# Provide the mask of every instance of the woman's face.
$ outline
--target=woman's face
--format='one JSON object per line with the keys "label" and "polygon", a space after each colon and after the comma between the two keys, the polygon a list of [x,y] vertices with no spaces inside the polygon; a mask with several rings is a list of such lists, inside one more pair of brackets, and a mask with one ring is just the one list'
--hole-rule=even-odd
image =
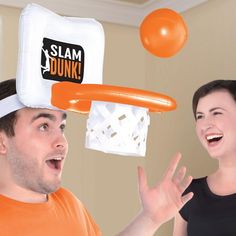
{"label": "woman's face", "polygon": [[196,132],[199,139],[203,146],[208,152],[211,157],[217,158],[228,157],[232,157],[236,158],[236,103],[230,93],[226,90],[220,90],[211,93],[200,99],[197,107],[196,114]]}

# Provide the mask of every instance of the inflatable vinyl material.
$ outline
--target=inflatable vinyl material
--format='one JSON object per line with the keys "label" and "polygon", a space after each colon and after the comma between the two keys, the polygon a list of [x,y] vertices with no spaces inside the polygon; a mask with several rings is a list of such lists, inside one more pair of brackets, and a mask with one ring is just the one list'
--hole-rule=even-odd
{"label": "inflatable vinyl material", "polygon": [[140,35],[141,41],[145,49],[154,55],[163,58],[165,58],[173,56],[182,49],[188,37],[188,29],[181,15],[171,9],[165,8],[155,10],[146,16],[142,22],[140,26]]}
{"label": "inflatable vinyl material", "polygon": [[150,123],[150,119],[147,108],[138,107],[124,104],[104,102],[96,102],[93,101],[87,122],[86,140],[85,144],[86,148],[101,151],[106,153],[110,153],[117,154],[125,156],[138,156],[142,157],[145,156],[146,150],[146,143],[148,131],[148,127]]}
{"label": "inflatable vinyl material", "polygon": [[109,85],[95,84],[74,84],[67,82],[55,83],[57,84],[52,85],[52,94],[53,94],[51,103],[55,106],[63,110],[68,110],[75,111],[83,113],[88,113],[90,110],[90,101],[100,101],[118,103],[148,108],[150,112],[164,112],[174,110],[176,107],[176,101],[172,98],[166,95],[149,91],[139,89],[116,86]]}
{"label": "inflatable vinyl material", "polygon": [[36,4],[29,4],[23,10],[20,17],[19,26],[19,49],[17,71],[17,91],[20,101],[28,107],[45,108],[55,108],[51,103],[51,86],[56,83],[64,81],[78,83],[84,83],[101,84],[102,80],[104,49],[104,33],[102,25],[94,19],[88,18],[64,17],[58,15]]}

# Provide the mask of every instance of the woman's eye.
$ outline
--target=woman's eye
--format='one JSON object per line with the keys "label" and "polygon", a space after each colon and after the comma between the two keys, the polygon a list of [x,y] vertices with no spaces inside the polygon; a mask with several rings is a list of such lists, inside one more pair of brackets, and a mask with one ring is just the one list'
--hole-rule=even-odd
{"label": "woman's eye", "polygon": [[198,114],[197,116],[196,114],[196,120],[198,120],[203,118],[203,115]]}
{"label": "woman's eye", "polygon": [[223,113],[220,112],[214,112],[213,115],[219,115]]}
{"label": "woman's eye", "polygon": [[45,123],[41,125],[40,125],[39,129],[42,131],[46,131],[49,127],[50,126],[46,123]]}

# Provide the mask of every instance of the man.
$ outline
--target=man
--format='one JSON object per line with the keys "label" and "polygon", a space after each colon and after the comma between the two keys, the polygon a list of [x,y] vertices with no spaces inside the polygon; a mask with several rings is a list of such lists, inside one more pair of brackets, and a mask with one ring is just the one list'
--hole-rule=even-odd
{"label": "man", "polygon": [[[80,201],[69,191],[61,187],[61,176],[68,149],[67,141],[64,134],[64,130],[66,125],[66,113],[62,111],[56,110],[29,108],[20,103],[16,94],[15,80],[8,80],[0,83],[0,235],[12,235],[37,236],[45,235],[94,236],[101,235],[99,228],[93,220]],[[153,188],[148,188],[145,174],[142,168],[138,168],[139,189],[142,206],[140,213],[122,232],[117,235],[122,236],[128,235],[130,236],[153,235],[160,225],[172,218],[192,196],[192,192],[182,197],[183,192],[191,182],[191,177],[184,179],[186,170],[183,166],[174,177],[175,170],[180,159],[180,154],[177,154],[171,162],[162,181]]]}

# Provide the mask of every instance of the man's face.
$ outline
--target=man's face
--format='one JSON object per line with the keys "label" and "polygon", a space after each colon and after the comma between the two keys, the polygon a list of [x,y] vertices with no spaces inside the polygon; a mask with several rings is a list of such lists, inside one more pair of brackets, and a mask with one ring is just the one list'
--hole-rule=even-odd
{"label": "man's face", "polygon": [[64,112],[45,109],[35,109],[25,108],[17,111],[17,120],[14,128],[16,136],[8,138],[7,161],[10,173],[15,184],[26,189],[36,192],[47,194],[55,191],[60,187],[62,170],[68,149],[68,144],[64,134],[64,130],[66,122],[66,115]]}

